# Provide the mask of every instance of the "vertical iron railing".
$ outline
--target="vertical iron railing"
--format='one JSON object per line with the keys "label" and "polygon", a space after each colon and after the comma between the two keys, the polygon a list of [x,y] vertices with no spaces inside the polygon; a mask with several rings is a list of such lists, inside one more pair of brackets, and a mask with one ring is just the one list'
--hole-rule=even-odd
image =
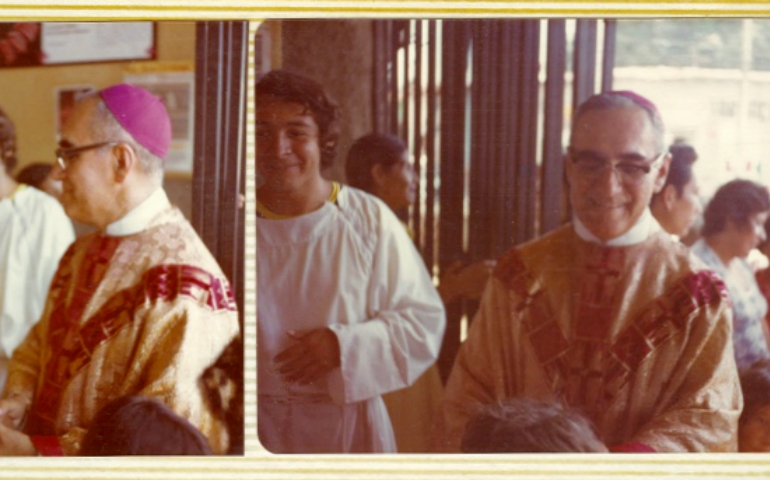
{"label": "vertical iron railing", "polygon": [[532,239],[537,235],[535,214],[536,210],[538,175],[536,157],[537,148],[538,90],[538,73],[540,68],[538,61],[540,28],[538,20],[522,20],[519,34],[521,39],[518,45],[520,53],[518,72],[520,88],[518,95],[517,110],[519,117],[516,130],[508,133],[514,134],[517,139],[516,157],[514,163],[516,167],[516,211],[514,236],[513,243],[503,244],[505,250],[516,244]]}
{"label": "vertical iron railing", "polygon": [[[414,64],[413,68],[414,76],[412,93],[413,105],[413,121],[407,118],[406,125],[411,131],[410,144],[414,161],[414,168],[418,179],[423,179],[423,168],[422,163],[423,141],[422,123],[423,113],[422,105],[423,93],[422,70],[423,62],[422,21],[413,21],[413,40],[409,43],[415,48],[406,48],[407,51],[414,50]],[[420,245],[425,246],[423,235],[425,224],[423,214],[423,194],[418,190],[417,198],[412,210],[412,222],[415,238]],[[407,96],[410,90],[406,89]]]}
{"label": "vertical iron railing", "polygon": [[193,225],[231,282],[242,319],[244,292],[244,242],[245,228],[243,210],[239,208],[239,194],[244,192],[246,88],[247,22],[199,22],[196,27],[195,133],[193,163]]}
{"label": "vertical iron railing", "polygon": [[439,108],[437,82],[438,84],[437,67],[438,46],[437,37],[437,21],[428,21],[428,31],[426,48],[427,52],[427,67],[426,110],[425,114],[426,124],[424,143],[425,149],[425,177],[426,181],[425,196],[425,225],[422,249],[423,256],[430,271],[433,272],[437,261],[437,220],[439,216],[438,212],[437,189],[439,181],[438,176],[438,162],[436,156],[438,137],[437,112]]}
{"label": "vertical iron railing", "polygon": [[489,229],[495,230],[499,225],[496,221],[495,204],[499,199],[499,191],[495,191],[494,168],[495,161],[494,148],[500,139],[500,131],[494,125],[500,121],[496,117],[495,113],[504,113],[502,108],[497,108],[498,96],[498,85],[495,72],[499,65],[498,50],[500,46],[498,31],[499,23],[494,20],[478,20],[468,24],[471,30],[471,84],[470,135],[464,140],[470,144],[470,156],[465,164],[469,177],[469,191],[464,194],[469,195],[468,230],[468,255],[473,258],[485,258],[491,256],[493,234]]}
{"label": "vertical iron railing", "polygon": [[563,190],[564,180],[562,136],[564,127],[563,111],[564,106],[565,75],[567,62],[566,47],[566,21],[562,19],[548,20],[547,55],[547,72],[545,84],[545,92],[542,171],[541,206],[541,232],[545,233],[558,227],[562,220]]}
{"label": "vertical iron railing", "polygon": [[[440,117],[440,187],[439,196],[440,208],[439,235],[439,265],[445,267],[452,264],[463,251],[463,240],[465,233],[464,211],[465,187],[464,166],[465,162],[466,84],[468,52],[470,45],[470,28],[466,22],[450,22],[444,21],[442,26],[441,74],[440,95],[441,100]],[[448,376],[461,342],[461,328],[460,319],[463,314],[463,306],[457,303],[447,306],[447,326],[438,365],[443,379]]]}
{"label": "vertical iron railing", "polygon": [[[565,107],[565,89],[568,66],[566,20],[548,20],[547,44],[540,46],[541,20],[408,20],[374,21],[374,129],[399,135],[407,140],[421,186],[418,199],[408,218],[429,271],[435,275],[459,259],[467,262],[496,257],[514,245],[525,242],[560,225],[565,217],[565,186],[563,180],[563,154],[564,114],[575,106]],[[574,43],[572,98],[576,104],[595,92],[597,20],[577,20]],[[470,319],[476,309],[473,301],[447,305],[448,325],[439,364],[443,376],[448,375],[462,339],[462,318]],[[603,89],[610,85],[614,53],[614,29],[608,20],[605,29],[602,80]],[[540,48],[546,48],[546,65],[540,65]],[[538,158],[538,138],[542,143],[542,156]],[[544,105],[537,103],[542,88]],[[542,86],[540,71],[546,69]]]}
{"label": "vertical iron railing", "polygon": [[577,23],[575,34],[574,61],[573,96],[573,110],[595,92],[596,59],[597,27],[597,20],[593,19],[579,19]]}

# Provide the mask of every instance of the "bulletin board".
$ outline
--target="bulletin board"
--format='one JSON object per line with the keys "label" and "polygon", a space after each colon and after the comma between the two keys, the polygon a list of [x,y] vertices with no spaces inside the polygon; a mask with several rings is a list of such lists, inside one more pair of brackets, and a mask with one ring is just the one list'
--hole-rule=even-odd
{"label": "bulletin board", "polygon": [[151,60],[156,58],[156,35],[154,22],[114,22],[110,23],[88,22],[0,22],[0,68],[58,65],[131,60]]}

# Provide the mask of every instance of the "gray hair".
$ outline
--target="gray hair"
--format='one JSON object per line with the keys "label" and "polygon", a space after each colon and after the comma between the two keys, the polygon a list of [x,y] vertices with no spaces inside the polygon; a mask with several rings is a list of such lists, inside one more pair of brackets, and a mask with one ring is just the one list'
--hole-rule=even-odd
{"label": "gray hair", "polygon": [[508,398],[497,403],[481,406],[475,416],[467,423],[461,444],[462,453],[522,453],[591,452],[604,452],[607,448],[597,437],[590,422],[582,415],[557,403],[544,402],[528,398]]}
{"label": "gray hair", "polygon": [[658,151],[663,152],[665,148],[665,127],[661,117],[657,109],[652,102],[637,94],[623,91],[617,92],[605,92],[591,96],[585,101],[579,105],[573,116],[571,127],[570,140],[572,144],[572,137],[580,118],[590,111],[598,111],[609,110],[617,108],[623,108],[634,107],[642,109],[647,115],[653,127],[658,145]]}
{"label": "gray hair", "polygon": [[114,140],[123,142],[129,144],[136,153],[139,160],[139,166],[141,171],[149,176],[153,177],[157,180],[162,181],[163,171],[163,160],[152,153],[134,139],[121,125],[106,105],[97,91],[84,97],[81,101],[93,98],[96,102],[91,119],[91,128],[95,135],[104,141]]}

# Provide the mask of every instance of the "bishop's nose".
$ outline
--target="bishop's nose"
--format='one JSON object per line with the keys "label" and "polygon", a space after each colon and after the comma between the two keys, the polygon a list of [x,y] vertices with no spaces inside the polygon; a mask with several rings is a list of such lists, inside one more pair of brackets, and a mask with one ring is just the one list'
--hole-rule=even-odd
{"label": "bishop's nose", "polygon": [[597,191],[595,192],[602,196],[614,197],[623,192],[623,178],[617,169],[613,165],[608,165],[599,174],[593,186]]}

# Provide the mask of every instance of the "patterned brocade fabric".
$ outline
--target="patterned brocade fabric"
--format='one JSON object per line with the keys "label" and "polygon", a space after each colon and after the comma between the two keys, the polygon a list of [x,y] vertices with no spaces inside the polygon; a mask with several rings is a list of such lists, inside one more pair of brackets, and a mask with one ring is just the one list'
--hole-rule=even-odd
{"label": "patterned brocade fabric", "polygon": [[500,261],[450,377],[438,441],[446,450],[456,449],[466,421],[478,405],[520,395],[561,402],[580,411],[593,422],[600,437],[610,447],[634,442],[645,444],[657,451],[734,451],[738,417],[741,407],[739,387],[732,351],[730,312],[725,288],[720,279],[664,234],[656,234],[640,244],[623,247],[605,247],[580,240],[569,225],[532,243],[510,250]]}
{"label": "patterned brocade fabric", "polygon": [[578,292],[575,318],[580,320],[573,323],[573,338],[569,342],[550,308],[546,292],[540,287],[527,291],[535,285],[530,274],[517,251],[511,251],[502,260],[496,277],[522,299],[520,304],[530,312],[523,320],[524,331],[557,396],[570,405],[595,405],[597,411],[603,411],[628,384],[632,375],[640,365],[656,348],[684,330],[687,322],[697,310],[726,297],[726,291],[718,276],[710,271],[691,272],[674,282],[662,296],[644,307],[615,335],[610,334],[614,321],[620,314],[617,307],[622,304],[620,297],[626,293],[621,281],[627,261],[625,249],[590,248],[587,252],[584,273]]}
{"label": "patterned brocade fabric", "polygon": [[31,406],[25,432],[34,436],[57,436],[65,454],[77,454],[82,437],[96,413],[109,401],[124,395],[142,395],[158,398],[201,430],[216,453],[226,452],[228,441],[225,426],[215,419],[204,399],[197,382],[204,369],[213,363],[239,330],[236,308],[228,281],[189,224],[175,208],[157,217],[146,231],[125,237],[111,237],[93,234],[78,240],[65,255],[52,285],[43,319],[13,357],[5,396],[14,395],[27,399]]}

